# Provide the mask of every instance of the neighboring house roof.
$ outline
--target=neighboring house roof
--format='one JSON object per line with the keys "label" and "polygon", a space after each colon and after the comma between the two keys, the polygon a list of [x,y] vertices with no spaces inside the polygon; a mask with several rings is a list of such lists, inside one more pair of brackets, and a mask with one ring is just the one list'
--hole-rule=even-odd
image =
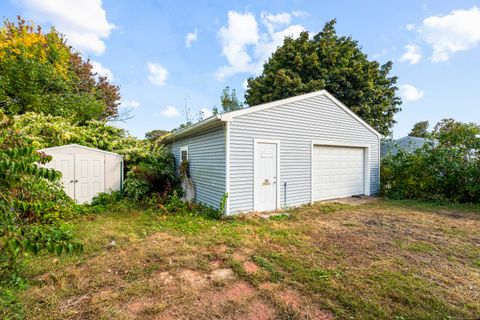
{"label": "neighboring house roof", "polygon": [[98,152],[105,153],[121,157],[123,157],[122,155],[115,153],[99,149],[95,148],[93,148],[77,144],[66,144],[68,145],[57,146],[53,147],[45,148],[38,150],[39,151],[55,150],[62,149],[68,147],[76,147],[92,151]]}
{"label": "neighboring house roof", "polygon": [[411,153],[420,148],[425,144],[431,142],[435,145],[439,143],[435,140],[425,138],[408,136],[399,139],[386,142],[382,143],[381,148],[381,155],[382,157],[388,154],[392,154],[393,155],[397,154],[399,149],[400,149],[406,152]]}
{"label": "neighboring house roof", "polygon": [[381,138],[381,134],[372,127],[332,95],[324,89],[319,91],[313,92],[275,101],[250,107],[210,117],[191,126],[173,133],[164,138],[164,142],[170,142],[176,139],[188,136],[216,126],[218,123],[232,121],[235,117],[284,105],[296,102],[302,100],[320,96],[324,96],[331,100],[336,105],[342,109],[372,132]]}

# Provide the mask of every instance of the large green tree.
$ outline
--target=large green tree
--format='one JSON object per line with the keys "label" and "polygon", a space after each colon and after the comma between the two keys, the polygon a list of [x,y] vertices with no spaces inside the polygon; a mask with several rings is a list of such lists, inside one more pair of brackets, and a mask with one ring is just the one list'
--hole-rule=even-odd
{"label": "large green tree", "polygon": [[41,28],[19,18],[16,23],[6,20],[0,30],[0,107],[7,114],[22,114],[30,111],[72,118],[79,122],[83,122],[93,119],[99,120],[115,118],[118,113],[117,109],[120,98],[119,87],[109,83],[107,78],[96,75],[92,71],[92,67],[89,61],[84,61],[78,52],[66,44],[65,39],[53,28],[47,32],[43,32]]}
{"label": "large green tree", "polygon": [[429,133],[428,131],[429,123],[428,121],[420,121],[416,123],[415,123],[410,132],[408,135],[414,137],[428,138],[430,134]]}
{"label": "large green tree", "polygon": [[318,90],[326,89],[382,134],[387,136],[395,122],[394,116],[400,109],[401,100],[396,94],[397,89],[396,85],[397,77],[388,75],[392,68],[392,61],[381,65],[376,61],[370,61],[357,42],[350,37],[338,36],[335,29],[336,20],[332,20],[325,25],[322,31],[310,38],[308,32],[304,32],[296,39],[289,37],[285,38],[283,45],[278,48],[264,65],[262,74],[257,77],[248,79],[248,87],[245,94],[246,102],[251,106]]}

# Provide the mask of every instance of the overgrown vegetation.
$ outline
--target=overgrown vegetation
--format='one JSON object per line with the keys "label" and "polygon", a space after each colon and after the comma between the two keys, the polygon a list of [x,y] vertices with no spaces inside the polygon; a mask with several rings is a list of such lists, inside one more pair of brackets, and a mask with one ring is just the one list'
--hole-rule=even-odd
{"label": "overgrown vegetation", "polygon": [[76,121],[82,122],[93,119],[97,120],[118,117],[118,107],[120,96],[118,87],[109,83],[107,78],[93,74],[91,63],[83,60],[80,54],[67,45],[65,39],[53,28],[45,33],[40,27],[19,18],[16,23],[5,20],[4,25],[0,30],[0,105],[7,115],[22,114],[30,111],[72,118]]}
{"label": "overgrown vegetation", "polygon": [[62,223],[64,217],[74,212],[75,204],[67,196],[58,182],[60,175],[56,170],[39,167],[37,163],[44,164],[50,161],[51,157],[39,153],[30,145],[24,142],[16,130],[12,129],[9,118],[0,111],[0,254],[0,284],[10,283],[17,284],[21,283],[18,273],[24,256],[30,254],[36,254],[42,251],[54,252],[58,254],[80,250],[82,245],[72,240],[72,234],[68,226]]}
{"label": "overgrown vegetation", "polygon": [[[87,210],[101,210],[102,203],[120,201],[125,196],[152,207],[163,204],[176,186],[173,155],[153,141],[136,139],[128,134],[125,130],[108,125],[107,121],[118,117],[119,87],[109,83],[107,78],[92,73],[92,67],[88,60],[84,61],[79,53],[65,43],[65,39],[54,28],[45,33],[38,27],[19,18],[16,24],[6,20],[0,31],[0,206],[1,213],[0,244],[0,282],[19,285],[22,281],[18,276],[24,257],[44,251],[60,253],[81,250],[81,244],[77,242],[66,221],[78,213]],[[74,143],[123,154],[126,173],[125,194],[101,195],[92,206],[86,209],[76,204],[65,194],[59,181],[60,173],[37,166],[48,162],[51,158],[34,150]]]}
{"label": "overgrown vegetation", "polygon": [[415,199],[446,200],[458,202],[467,202],[480,203],[480,126],[473,123],[463,123],[449,119],[444,119],[437,124],[432,133],[427,133],[431,141],[420,148],[411,153],[405,151],[399,148],[397,155],[389,155],[382,160],[381,173],[382,193],[389,198],[400,199]]}
{"label": "overgrown vegetation", "polygon": [[162,147],[153,146],[149,148],[146,156],[141,158],[137,163],[131,166],[126,176],[124,187],[125,195],[137,201],[139,201],[149,196],[155,195],[159,197],[166,197],[178,184],[175,171],[175,160],[170,151]]}

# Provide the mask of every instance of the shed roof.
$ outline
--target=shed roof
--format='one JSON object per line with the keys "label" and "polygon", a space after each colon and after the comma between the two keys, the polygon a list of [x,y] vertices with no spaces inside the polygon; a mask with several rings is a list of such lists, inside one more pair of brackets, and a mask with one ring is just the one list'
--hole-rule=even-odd
{"label": "shed roof", "polygon": [[235,117],[284,105],[302,100],[320,96],[324,96],[331,100],[336,105],[342,109],[372,132],[379,137],[383,136],[346,106],[327,91],[325,90],[321,90],[284,99],[279,100],[250,107],[213,116],[203,120],[191,126],[173,133],[165,137],[164,141],[168,143],[172,141],[176,138],[182,138],[205,130],[215,126],[222,122],[232,121]]}
{"label": "shed roof", "polygon": [[65,145],[52,147],[46,148],[44,148],[37,151],[41,151],[56,150],[61,149],[69,147],[76,147],[92,151],[109,154],[113,155],[124,158],[123,157],[122,155],[112,152],[99,149],[85,146],[77,144],[69,144]]}

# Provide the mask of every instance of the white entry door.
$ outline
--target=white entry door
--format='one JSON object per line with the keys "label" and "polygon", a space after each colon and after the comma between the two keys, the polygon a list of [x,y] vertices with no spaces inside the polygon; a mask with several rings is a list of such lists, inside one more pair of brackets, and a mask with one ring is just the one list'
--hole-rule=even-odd
{"label": "white entry door", "polygon": [[94,156],[90,154],[86,155],[77,154],[75,158],[75,199],[79,203],[87,203],[91,201],[94,196],[101,192],[105,191],[105,180],[104,156]]}
{"label": "white entry door", "polygon": [[255,151],[255,175],[254,179],[255,186],[254,191],[255,193],[254,206],[255,211],[269,211],[277,209],[277,152],[278,147],[277,143],[256,142]]}
{"label": "white entry door", "polygon": [[72,198],[76,197],[75,196],[75,188],[74,181],[75,169],[74,171],[75,166],[74,155],[72,154],[63,154],[59,155],[55,155],[51,161],[45,165],[45,167],[54,169],[61,172],[62,175],[61,182],[67,195]]}
{"label": "white entry door", "polygon": [[365,148],[356,147],[330,146],[316,145],[313,147],[312,162],[312,190],[313,194],[312,197],[314,201],[331,199],[363,194],[365,193],[365,167],[364,163],[365,159]]}

